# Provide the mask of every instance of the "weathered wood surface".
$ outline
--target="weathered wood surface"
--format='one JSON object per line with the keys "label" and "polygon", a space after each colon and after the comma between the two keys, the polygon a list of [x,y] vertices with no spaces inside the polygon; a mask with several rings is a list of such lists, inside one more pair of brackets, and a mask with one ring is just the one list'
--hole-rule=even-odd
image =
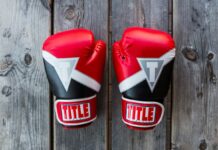
{"label": "weathered wood surface", "polygon": [[173,30],[177,48],[177,55],[175,65],[173,91],[172,136],[172,149],[179,150],[193,150],[197,149],[204,150],[218,150],[218,89],[217,83],[218,67],[218,61],[217,57],[218,49],[218,40],[217,36],[218,32],[218,1],[212,0],[205,1],[205,0],[192,1],[186,0],[176,0],[174,3],[174,11],[173,18],[174,25]]}
{"label": "weathered wood surface", "polygon": [[41,46],[43,41],[50,33],[50,16],[49,5],[47,1],[23,0],[9,0],[11,1],[0,0],[0,77],[0,150],[49,150],[50,140],[49,132],[50,128],[49,121],[49,89],[43,66],[41,54]]}
{"label": "weathered wood surface", "polygon": [[[166,136],[167,124],[166,115],[169,114],[169,110],[168,106],[171,98],[165,101],[166,111],[165,116],[163,120],[160,125],[156,127],[153,131],[148,131],[144,132],[140,131],[135,131],[127,129],[121,119],[121,95],[119,94],[118,85],[115,81],[116,79],[114,73],[112,73],[112,80],[110,81],[112,85],[112,103],[111,107],[112,111],[112,150],[119,150],[123,149],[128,150],[162,150],[167,149],[170,142]],[[112,42],[121,38],[124,29],[130,26],[137,26],[150,27],[163,30],[168,32],[168,0],[164,0],[160,1],[156,0],[128,0],[124,1],[120,0],[112,0]]]}
{"label": "weathered wood surface", "polygon": [[[218,49],[218,40],[217,36],[218,32],[218,1],[214,0],[200,0],[196,1],[184,0],[163,0],[161,1],[155,0],[43,0],[39,1],[33,0],[0,0],[0,115],[0,150],[47,150],[51,149],[60,150],[103,150],[107,149],[119,150],[123,149],[128,150],[162,150],[166,149],[185,150],[193,150],[197,149],[204,150],[218,150],[218,93],[217,81],[218,65],[217,57]],[[173,34],[176,42],[177,50],[177,55],[175,63],[172,90],[165,101],[166,111],[165,116],[161,124],[152,131],[145,132],[137,131],[128,130],[121,119],[121,101],[118,86],[111,62],[111,44],[116,40],[120,39],[125,28],[131,26],[139,26],[150,27],[170,32],[172,23],[173,23]],[[56,122],[56,118],[51,118],[49,114],[52,112],[53,104],[49,96],[49,89],[43,66],[41,54],[41,46],[43,41],[49,36],[51,31],[55,33],[64,30],[79,27],[84,27],[90,29],[94,32],[96,39],[111,40],[108,45],[109,49],[108,53],[109,57],[106,64],[104,84],[98,98],[98,119],[90,126],[86,128],[77,130],[64,130],[61,125]],[[173,95],[172,117],[171,116],[171,95]],[[49,2],[52,3],[50,9]],[[173,3],[173,13],[171,8]],[[173,14],[173,18],[169,17]]]}
{"label": "weathered wood surface", "polygon": [[[82,0],[54,0],[54,32],[58,32],[66,29],[82,27],[92,30],[94,34],[96,39],[102,39],[107,42],[108,36],[108,0],[94,0],[90,1]],[[106,67],[104,82],[100,94],[98,94],[98,106],[97,104],[98,109],[97,113],[98,117],[96,121],[89,127],[77,130],[64,130],[61,125],[58,124],[55,119],[54,134],[54,149],[57,150],[103,150],[107,148],[107,118],[108,88],[107,89],[108,81],[108,71],[107,73],[108,68]]]}

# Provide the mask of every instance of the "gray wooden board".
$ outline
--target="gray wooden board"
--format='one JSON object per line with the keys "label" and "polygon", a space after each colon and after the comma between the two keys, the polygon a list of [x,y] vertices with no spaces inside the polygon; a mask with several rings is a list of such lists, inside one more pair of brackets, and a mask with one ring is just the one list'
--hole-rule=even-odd
{"label": "gray wooden board", "polygon": [[218,70],[218,61],[217,57],[218,49],[218,40],[217,36],[218,32],[218,1],[212,0],[205,1],[205,0],[192,1],[186,0],[176,0],[174,3],[174,21],[173,30],[177,48],[177,54],[174,73],[173,96],[174,101],[173,105],[172,122],[172,149],[187,150],[192,150],[196,149],[205,150],[205,149],[212,150],[218,150],[218,91],[217,80]]}
{"label": "gray wooden board", "polygon": [[[96,39],[102,39],[107,42],[108,38],[108,0],[91,0],[93,1],[87,0],[54,0],[54,32],[57,32],[73,28],[83,27],[92,30],[94,34]],[[80,150],[102,150],[107,149],[107,114],[108,92],[107,94],[108,89],[107,84],[108,86],[108,68],[106,67],[104,82],[100,94],[98,94],[98,103],[97,107],[98,109],[97,113],[98,117],[97,120],[88,127],[75,130],[64,130],[60,124],[55,121],[54,130],[54,149],[59,150],[73,150],[71,149]]]}
{"label": "gray wooden board", "polygon": [[[130,26],[138,26],[151,27],[162,30],[168,31],[168,1],[166,0],[159,1],[157,0],[112,0],[112,41],[120,39],[124,29]],[[112,107],[113,111],[112,112],[112,150],[119,150],[123,149],[128,150],[165,150],[170,141],[165,142],[167,138],[166,133],[167,124],[166,115],[169,114],[169,110],[166,106],[166,111],[165,116],[161,123],[154,130],[150,131],[135,131],[127,129],[123,122],[121,120],[121,95],[119,94],[118,85],[115,81],[115,75],[116,74],[112,73]],[[165,106],[170,105],[170,98],[167,100],[165,100]]]}
{"label": "gray wooden board", "polygon": [[49,134],[49,90],[42,61],[41,50],[42,41],[50,34],[50,16],[49,5],[47,1],[23,0],[9,0],[11,1],[0,0],[1,5],[0,6],[0,130],[1,128],[0,137],[0,150],[48,150],[50,141]]}

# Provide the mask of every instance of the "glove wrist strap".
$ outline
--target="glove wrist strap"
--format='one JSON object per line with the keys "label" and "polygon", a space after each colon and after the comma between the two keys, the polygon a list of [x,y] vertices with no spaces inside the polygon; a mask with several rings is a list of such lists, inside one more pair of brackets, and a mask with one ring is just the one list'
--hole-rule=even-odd
{"label": "glove wrist strap", "polygon": [[74,126],[83,125],[91,122],[95,120],[97,116],[96,109],[96,95],[90,97],[77,99],[57,99],[55,102],[55,111],[57,119],[59,123],[65,126]]}
{"label": "glove wrist strap", "polygon": [[129,126],[135,127],[138,128],[149,128],[154,127],[160,123],[162,119],[164,112],[164,106],[160,103],[152,101],[141,101],[129,99],[122,97],[122,118],[123,122]]}

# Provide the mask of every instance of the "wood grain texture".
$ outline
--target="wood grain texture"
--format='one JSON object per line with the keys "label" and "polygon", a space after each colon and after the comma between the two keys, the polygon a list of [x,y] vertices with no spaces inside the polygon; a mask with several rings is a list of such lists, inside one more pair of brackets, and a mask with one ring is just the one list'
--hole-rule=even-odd
{"label": "wood grain texture", "polygon": [[9,0],[11,1],[0,0],[0,58],[0,130],[1,128],[0,137],[0,150],[48,150],[50,142],[49,131],[49,89],[43,66],[41,52],[41,46],[43,41],[50,33],[50,17],[49,4],[47,1],[23,0]]}
{"label": "wood grain texture", "polygon": [[[92,30],[94,34],[96,39],[101,39],[107,42],[108,38],[108,0],[64,0],[66,1],[60,0],[54,0],[54,32],[57,32],[73,28],[83,27]],[[98,117],[97,120],[88,127],[75,130],[64,130],[60,124],[55,121],[54,132],[55,133],[54,140],[54,150],[70,150],[74,149],[81,150],[102,150],[107,149],[107,123],[108,89],[108,67],[106,67],[104,76],[105,76],[101,91],[98,95],[98,103],[97,107],[98,109],[97,113]]]}
{"label": "wood grain texture", "polygon": [[[112,110],[113,108],[112,115],[112,149],[115,150],[125,149],[126,150],[162,150],[166,149],[167,145],[169,145],[170,141],[166,141],[167,138],[166,135],[167,122],[166,117],[169,112],[168,105],[170,105],[170,98],[165,100],[165,104],[166,110],[165,116],[160,125],[157,126],[154,130],[145,132],[139,131],[135,131],[127,129],[121,119],[121,96],[118,89],[118,84],[115,82],[116,78],[114,73],[112,73],[112,78],[111,82],[112,86]],[[168,31],[168,0],[164,0],[160,1],[156,0],[112,0],[112,41],[115,41],[121,38],[124,29],[130,26],[137,26],[150,27],[166,31]]]}
{"label": "wood grain texture", "polygon": [[205,150],[218,150],[218,99],[217,101],[218,94],[217,78],[218,72],[218,61],[217,57],[218,49],[218,40],[217,36],[218,32],[218,1],[212,0],[205,1],[205,0],[192,1],[186,0],[174,0],[174,26],[173,30],[177,48],[177,54],[175,66],[173,92],[173,99],[174,101],[173,105],[172,136],[172,149],[179,150],[192,150],[196,149]]}

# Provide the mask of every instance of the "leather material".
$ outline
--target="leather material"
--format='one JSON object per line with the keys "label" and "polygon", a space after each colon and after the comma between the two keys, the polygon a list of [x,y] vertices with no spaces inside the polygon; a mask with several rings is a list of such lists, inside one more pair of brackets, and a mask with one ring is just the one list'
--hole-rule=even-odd
{"label": "leather material", "polygon": [[97,116],[96,109],[96,95],[94,95],[94,96],[86,98],[78,99],[74,99],[68,100],[70,99],[62,100],[64,99],[59,99],[55,101],[55,110],[58,122],[66,126],[77,126],[87,124],[94,121],[95,120]]}
{"label": "leather material", "polygon": [[87,87],[80,83],[72,79],[71,79],[69,87],[70,88],[66,91],[63,86],[60,79],[59,78],[53,66],[49,64],[46,60],[44,60],[44,64],[46,69],[47,75],[48,77],[49,75],[49,81],[51,89],[55,95],[56,95],[58,99],[73,99],[89,97],[95,94],[96,92],[88,87]]}
{"label": "leather material", "polygon": [[102,72],[104,67],[106,51],[105,53],[105,43],[102,41],[95,41],[92,32],[88,30],[84,29],[75,29],[73,30],[65,31],[51,36],[44,42],[43,46],[43,50],[44,50],[57,58],[63,58],[78,57],[80,58],[77,65],[75,69],[76,69],[96,80],[96,81],[100,83],[102,79]]}
{"label": "leather material", "polygon": [[145,101],[141,101],[128,99],[123,97],[122,100],[122,118],[123,122],[130,126],[141,128],[150,128],[155,126],[161,122],[164,112],[164,107],[161,103],[150,101],[149,102]]}
{"label": "leather material", "polygon": [[[122,99],[129,99],[133,101],[137,102],[137,107],[141,109],[144,107],[147,108],[155,103],[160,104],[151,109],[155,108],[155,121],[149,125],[146,121],[139,124],[135,123],[134,120],[126,120],[126,112],[128,112],[126,101],[122,100],[122,116],[124,123],[126,123],[129,128],[134,129],[140,129],[144,130],[153,128],[160,123],[162,116],[164,112],[159,105],[162,106],[163,100],[166,95],[168,91],[171,79],[174,59],[175,57],[175,45],[173,40],[171,36],[167,33],[158,30],[139,27],[130,27],[125,30],[121,39],[114,43],[112,52],[114,68],[119,85],[120,92],[122,93],[123,97]],[[143,113],[141,118],[145,117]]]}
{"label": "leather material", "polygon": [[132,27],[125,30],[123,34],[122,38],[119,42],[115,42],[113,46],[114,49],[113,54],[114,67],[116,72],[119,72],[119,75],[117,77],[118,82],[120,82],[129,77],[140,70],[141,70],[140,66],[136,58],[138,57],[151,58],[158,58],[160,57],[167,52],[175,48],[174,42],[170,35],[164,32],[152,29],[136,27]]}
{"label": "leather material", "polygon": [[[90,97],[94,96],[100,90],[104,67],[105,63],[106,53],[106,46],[104,42],[100,40],[96,41],[95,40],[92,32],[86,29],[80,29],[74,29],[58,33],[51,36],[47,38],[43,45],[43,58],[46,72],[52,91],[56,98],[61,100],[65,100],[66,105],[70,106],[75,104],[82,108],[82,102],[76,102],[76,101]],[[90,119],[86,118],[87,119],[80,118],[79,122],[76,121],[76,118],[70,118],[75,121],[67,122],[63,121],[61,117],[61,105],[56,105],[56,116],[60,123],[68,128],[79,128],[79,126],[84,127],[90,123]],[[92,114],[96,117],[96,98],[90,102],[90,114]],[[55,104],[63,104],[59,101]],[[91,120],[92,121],[94,120],[93,115],[92,115]],[[95,100],[94,106],[92,105]]]}
{"label": "leather material", "polygon": [[[163,103],[163,97],[165,97],[170,85],[170,80],[172,76],[172,72],[173,66],[174,61],[171,61],[170,63],[165,66],[160,76],[158,81],[157,82],[156,86],[153,92],[148,88],[148,84],[146,80],[144,80],[138,84],[126,91],[122,93],[124,97],[131,99],[136,99],[140,101],[156,101],[162,103]],[[145,89],[143,90],[137,90],[139,89]]]}

